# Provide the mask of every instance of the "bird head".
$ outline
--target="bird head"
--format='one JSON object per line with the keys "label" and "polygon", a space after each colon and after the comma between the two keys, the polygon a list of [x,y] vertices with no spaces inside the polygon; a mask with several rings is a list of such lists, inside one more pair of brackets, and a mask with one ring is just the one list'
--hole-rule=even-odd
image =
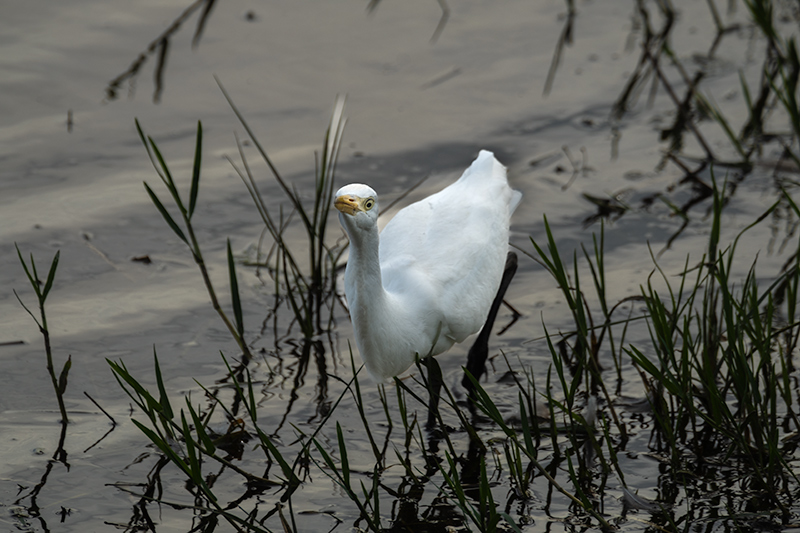
{"label": "bird head", "polygon": [[361,229],[368,229],[375,226],[379,212],[377,195],[371,187],[363,184],[349,184],[339,189],[335,196],[334,206],[343,214],[340,217],[344,223],[350,224],[350,222],[344,222],[350,219]]}

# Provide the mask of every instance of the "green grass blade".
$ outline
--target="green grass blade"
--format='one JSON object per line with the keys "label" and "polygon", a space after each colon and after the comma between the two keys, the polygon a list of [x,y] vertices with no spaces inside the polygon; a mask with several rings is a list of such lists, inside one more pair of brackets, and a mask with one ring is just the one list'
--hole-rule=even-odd
{"label": "green grass blade", "polygon": [[[529,456],[536,457],[536,448],[533,441],[528,415],[521,391],[518,395],[522,430],[525,446]],[[531,416],[535,415],[531,412]]]}
{"label": "green grass blade", "polygon": [[43,328],[39,320],[28,307],[24,303],[15,289],[11,289],[20,304],[27,313],[29,314],[40,329]]}
{"label": "green grass blade", "polygon": [[153,444],[155,444],[168,459],[185,473],[186,475],[191,477],[191,470],[189,466],[175,451],[165,439],[149,428],[134,419],[132,419],[133,424],[137,426]]}
{"label": "green grass blade", "polygon": [[161,177],[174,199],[176,204],[183,214],[185,214],[186,210],[181,199],[167,164],[164,158],[155,142],[152,138],[148,137],[149,143],[163,173]]}
{"label": "green grass blade", "polygon": [[63,395],[65,393],[67,386],[67,381],[68,375],[72,365],[71,360],[71,355],[70,355],[64,365],[59,375],[58,382],[58,393]]}
{"label": "green grass blade", "polygon": [[[23,257],[19,248],[15,242],[15,247],[17,251],[20,262],[22,265],[27,277],[37,296],[41,301],[41,289],[39,283],[38,276],[34,276],[29,269],[27,264]],[[31,264],[34,269],[34,275],[35,273],[35,266],[33,262],[33,256],[31,256]]]}
{"label": "green grass blade", "polygon": [[350,481],[350,469],[346,446],[340,424],[337,422],[336,426],[338,445],[339,445],[341,469],[342,477],[345,485],[349,491],[351,486]]}
{"label": "green grass blade", "polygon": [[[107,358],[106,360],[111,368],[115,378],[118,382],[120,386],[144,413],[149,414],[148,410],[148,406],[153,406],[160,411],[160,408],[154,398],[151,397],[149,393],[128,371],[123,362],[116,362]],[[129,385],[126,388],[125,384]]]}
{"label": "green grass blade", "polygon": [[204,451],[207,454],[212,455],[216,452],[216,447],[207,432],[205,424],[200,418],[197,411],[192,407],[188,394],[185,399],[189,413],[192,419],[198,438],[203,445]]}
{"label": "green grass blade", "polygon": [[154,157],[146,136],[137,118],[136,117],[135,122],[136,129],[141,141],[145,148],[149,159],[154,168],[163,181],[164,180],[163,176]]}
{"label": "green grass blade", "polygon": [[260,143],[244,117],[237,107],[219,79],[215,77],[217,83],[235,115],[236,115],[243,127],[244,127],[262,158],[270,169],[274,177],[289,199],[303,220],[303,223],[306,228],[311,227],[311,223],[307,216],[298,196],[294,192],[288,185],[279,172],[264,148]]}
{"label": "green grass blade", "polygon": [[237,278],[234,259],[231,247],[230,238],[227,241],[227,256],[230,284],[230,288],[236,328],[239,337],[243,339],[244,335],[244,327],[243,316]]}
{"label": "green grass blade", "polygon": [[655,378],[657,382],[661,383],[670,393],[677,397],[681,398],[685,396],[684,391],[680,384],[665,373],[660,370],[635,346],[631,346],[630,348],[625,350],[634,362],[644,370],[648,374]]}
{"label": "green grass blade", "polygon": [[[257,433],[259,437],[261,444],[266,447],[270,455],[279,465],[287,483],[287,487],[284,493],[281,497],[281,501],[287,501],[300,485],[301,481],[294,472],[293,468],[288,463],[269,437],[256,425]],[[301,458],[297,456],[297,462]]]}
{"label": "green grass blade", "polygon": [[192,178],[190,193],[190,201],[188,213],[188,217],[191,218],[195,209],[199,190],[199,184],[201,169],[202,143],[202,123],[198,120],[195,153]]}
{"label": "green grass blade", "polygon": [[43,303],[52,287],[54,280],[57,267],[59,262],[60,254],[60,250],[56,252],[56,253],[52,261],[46,282],[41,296],[42,301]]}
{"label": "green grass blade", "polygon": [[189,246],[189,242],[184,233],[174,220],[156,195],[145,181],[144,185],[148,194],[162,216],[177,236],[185,243]]}
{"label": "green grass blade", "polygon": [[190,472],[190,478],[196,483],[200,485],[203,484],[202,470],[197,456],[195,444],[184,412],[182,409],[180,415],[181,420],[181,424],[180,428],[182,433]]}
{"label": "green grass blade", "polygon": [[164,416],[169,420],[172,420],[174,415],[163,380],[155,346],[153,348],[155,372],[158,390],[159,390],[159,403],[162,407]]}

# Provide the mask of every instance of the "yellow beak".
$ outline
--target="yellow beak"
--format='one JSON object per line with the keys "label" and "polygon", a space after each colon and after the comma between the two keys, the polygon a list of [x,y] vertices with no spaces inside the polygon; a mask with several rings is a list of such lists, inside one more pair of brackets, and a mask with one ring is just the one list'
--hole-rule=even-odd
{"label": "yellow beak", "polygon": [[335,208],[344,214],[355,215],[358,211],[363,210],[358,197],[351,195],[343,195],[336,198],[334,204]]}

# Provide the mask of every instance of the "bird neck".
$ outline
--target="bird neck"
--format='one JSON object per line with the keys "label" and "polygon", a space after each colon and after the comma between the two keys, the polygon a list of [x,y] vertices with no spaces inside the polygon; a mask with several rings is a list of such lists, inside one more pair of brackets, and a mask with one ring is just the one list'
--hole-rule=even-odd
{"label": "bird neck", "polygon": [[415,353],[427,353],[430,347],[426,340],[421,343],[422,347],[417,346],[419,339],[427,339],[424,329],[401,295],[386,290],[383,284],[379,252],[379,236],[377,227],[363,228],[357,227],[351,217],[347,216],[342,222],[350,239],[350,251],[345,274],[345,290],[350,314],[359,351],[369,373],[379,382],[400,374],[413,364]]}
{"label": "bird neck", "polygon": [[346,269],[345,278],[347,293],[354,295],[359,300],[361,305],[370,305],[383,301],[385,294],[382,281],[379,252],[379,235],[377,227],[366,229],[346,226],[351,248]]}

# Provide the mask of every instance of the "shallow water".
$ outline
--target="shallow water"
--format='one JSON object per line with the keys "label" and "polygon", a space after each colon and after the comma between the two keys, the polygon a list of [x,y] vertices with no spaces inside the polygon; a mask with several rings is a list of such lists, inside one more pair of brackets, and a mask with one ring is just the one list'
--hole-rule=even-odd
{"label": "shallow water", "polygon": [[[123,360],[132,373],[152,385],[152,352],[157,349],[168,388],[178,402],[189,391],[200,400],[198,382],[209,387],[226,375],[219,351],[233,359],[239,352],[210,305],[198,271],[183,244],[172,235],[142,189],[145,180],[165,197],[134,129],[135,116],[155,139],[187,192],[197,119],[203,122],[205,152],[196,224],[212,277],[223,295],[227,286],[225,238],[239,254],[258,241],[262,225],[242,184],[223,156],[237,154],[233,131],[243,134],[213,77],[222,81],[280,170],[302,190],[311,183],[315,160],[336,94],[346,94],[348,121],[337,181],[366,181],[391,200],[427,174],[431,176],[407,201],[439,189],[466,167],[481,147],[494,150],[525,199],[515,215],[512,243],[534,255],[529,236],[544,243],[542,215],[546,215],[563,252],[570,253],[600,228],[583,224],[598,211],[583,195],[617,199],[633,208],[606,221],[606,268],[613,301],[637,294],[653,268],[648,242],[666,273],[679,273],[688,257],[699,262],[708,240],[707,198],[690,210],[690,225],[667,246],[682,224],[663,201],[645,202],[659,192],[678,206],[694,197],[677,164],[657,168],[667,146],[658,130],[673,120],[674,105],[662,89],[650,103],[647,87],[624,117],[611,119],[611,108],[637,64],[641,34],[633,2],[578,2],[572,44],[564,49],[549,95],[542,94],[556,44],[567,19],[564,3],[523,1],[455,3],[438,41],[430,43],[441,13],[436,1],[381,2],[370,16],[363,2],[228,2],[215,7],[197,49],[190,48],[196,14],[171,41],[159,103],[153,103],[155,57],[150,56],[139,75],[111,101],[104,90],[187,5],[177,1],[117,5],[85,0],[64,4],[36,1],[4,8],[8,29],[0,40],[0,160],[0,317],[0,452],[0,499],[4,529],[86,531],[129,522],[135,497],[107,484],[143,484],[157,456],[130,421],[130,406],[104,359]],[[321,357],[309,359],[306,374],[294,349],[300,333],[283,314],[263,325],[265,310],[272,305],[271,286],[240,267],[246,326],[255,350],[265,348],[252,367],[262,391],[260,424],[274,430],[287,452],[297,448],[293,426],[310,433],[320,420],[319,409],[337,398],[343,387],[325,372],[349,379],[351,372],[347,348],[351,333],[344,310],[337,308],[337,326]],[[676,1],[679,17],[670,44],[686,66],[704,71],[703,90],[737,125],[745,119],[738,71],[755,86],[765,45],[748,24],[744,5],[719,6],[726,23],[741,23],[708,58],[715,32],[707,4]],[[542,337],[544,321],[551,332],[571,328],[560,290],[539,265],[524,256],[508,300],[524,316],[491,344],[542,377],[552,360]],[[57,367],[71,354],[73,363],[66,398],[71,420],[67,441],[70,469],[54,463],[35,502],[25,496],[42,478],[57,443],[59,414],[47,375],[39,330],[14,298],[13,288],[29,306],[33,298],[13,246],[15,242],[44,269],[57,249],[62,254],[47,310]],[[320,472],[293,497],[301,531],[350,530],[359,513]],[[730,239],[776,200],[772,168],[780,149],[767,143],[759,166],[740,184],[725,211],[723,240]],[[648,417],[626,412],[636,430],[620,463],[640,497],[665,499],[658,461],[648,455]],[[757,253],[763,277],[775,275],[792,250],[779,248],[793,224],[777,220],[751,229],[739,245],[742,273]],[[548,496],[550,488],[539,477],[532,499],[509,511],[532,531],[571,530],[569,502]],[[336,414],[345,429],[352,468],[368,473],[375,464],[351,401]],[[496,356],[486,384],[498,404],[515,413],[517,389],[497,382],[506,365]],[[721,128],[707,120],[700,129],[720,160],[736,155]],[[192,502],[177,471],[166,469],[160,474],[167,501]],[[281,194],[250,146],[247,151],[271,206],[280,205]],[[190,530],[191,513],[163,508],[157,530]],[[447,383],[456,383],[467,347],[459,346],[440,358]],[[385,433],[377,389],[365,378],[362,387],[371,420]],[[621,485],[609,480],[604,501],[606,514],[621,515]],[[624,370],[621,397],[642,398],[641,382],[633,369]],[[638,512],[617,524],[624,530],[640,530],[646,513]],[[406,486],[401,469],[383,474],[386,486]],[[431,511],[437,495],[429,486],[415,505]],[[112,426],[84,391],[118,421],[112,432],[89,450]],[[223,493],[241,494],[238,482],[225,477]],[[263,470],[262,460],[246,454],[242,466]],[[700,147],[688,137],[684,154],[702,156]],[[398,502],[383,501],[387,527]],[[495,499],[505,502],[508,485],[496,484]],[[336,444],[333,428],[320,436],[325,444]],[[465,433],[455,431],[455,439],[467,452]],[[645,329],[630,332],[631,341],[648,336]],[[712,529],[730,527],[724,520],[710,521]],[[266,493],[261,511],[275,505]],[[683,83],[673,70],[668,73],[678,88]],[[512,316],[505,310],[497,323],[507,323]],[[131,261],[148,255],[151,264]]]}

